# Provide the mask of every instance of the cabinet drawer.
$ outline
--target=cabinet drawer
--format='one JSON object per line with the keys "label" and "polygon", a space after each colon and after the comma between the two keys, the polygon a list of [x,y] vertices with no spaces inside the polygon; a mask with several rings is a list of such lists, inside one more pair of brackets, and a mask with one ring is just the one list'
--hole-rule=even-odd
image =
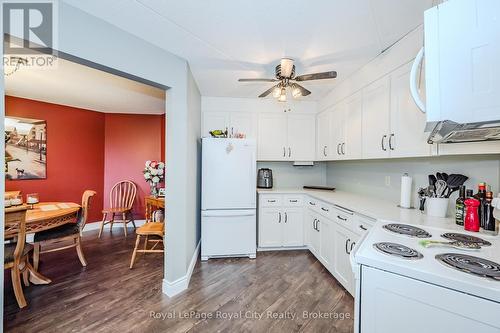
{"label": "cabinet drawer", "polygon": [[335,210],[333,206],[324,202],[319,201],[317,207],[316,205],[318,213],[330,219],[334,216],[334,210]]}
{"label": "cabinet drawer", "polygon": [[288,196],[284,196],[283,205],[284,206],[292,206],[294,207],[303,205],[303,198],[302,196],[298,196],[286,195]]}
{"label": "cabinet drawer", "polygon": [[367,232],[371,229],[376,220],[374,220],[358,216],[357,215],[354,225],[355,230],[353,230],[354,232],[360,234],[358,235],[362,235]]}
{"label": "cabinet drawer", "polygon": [[282,206],[282,196],[278,195],[266,195],[260,197],[260,206],[263,207],[275,207]]}
{"label": "cabinet drawer", "polygon": [[311,198],[307,198],[305,206],[308,208],[314,210],[312,211],[317,211],[318,205],[318,200],[316,200]]}
{"label": "cabinet drawer", "polygon": [[354,231],[354,229],[358,226],[354,223],[357,222],[353,214],[353,213],[350,212],[346,210],[338,209],[339,208],[335,209],[332,215],[334,215],[333,217],[336,222],[341,225],[352,231]]}

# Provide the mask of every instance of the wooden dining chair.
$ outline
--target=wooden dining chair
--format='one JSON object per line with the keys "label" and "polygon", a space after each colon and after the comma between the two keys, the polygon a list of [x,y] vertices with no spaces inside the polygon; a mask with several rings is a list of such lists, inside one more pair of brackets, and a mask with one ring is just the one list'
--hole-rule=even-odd
{"label": "wooden dining chair", "polygon": [[[87,262],[84,255],[81,243],[81,235],[87,221],[92,199],[96,192],[92,190],[87,190],[83,193],[81,209],[76,223],[67,223],[58,227],[36,233],[34,237],[34,243],[33,266],[38,271],[40,254],[64,250],[70,248],[76,247],[77,255],[83,267],[87,266]],[[42,250],[42,245],[45,246],[49,245],[49,249],[45,250]]]}
{"label": "wooden dining chair", "polygon": [[[164,242],[165,224],[162,222],[148,222],[136,230],[136,240],[130,264],[130,269],[132,269],[136,259],[137,253],[164,253],[164,248],[158,250],[156,246],[160,245],[164,246]],[[142,237],[144,237],[144,244],[143,249],[139,249]],[[148,244],[153,243],[152,247],[148,249]]]}
{"label": "wooden dining chair", "polygon": [[[103,217],[98,237],[100,239],[105,225],[110,223],[110,231],[112,228],[114,223],[123,223],[125,236],[127,236],[127,224],[132,223],[135,229],[136,227],[132,211],[132,207],[135,200],[137,189],[136,185],[130,181],[120,181],[113,186],[110,192],[110,204],[109,208],[102,211]],[[122,220],[115,220],[116,215]],[[111,219],[107,220],[108,214],[109,214]]]}
{"label": "wooden dining chair", "polygon": [[5,224],[4,235],[5,239],[10,241],[10,243],[6,243],[4,249],[4,269],[11,269],[11,278],[15,296],[18,304],[20,308],[26,307],[27,303],[25,299],[21,283],[21,275],[22,273],[25,285],[29,285],[28,279],[29,269],[32,268],[29,262],[29,254],[33,249],[33,245],[26,243],[26,214],[27,206],[17,206],[19,207],[5,208]]}

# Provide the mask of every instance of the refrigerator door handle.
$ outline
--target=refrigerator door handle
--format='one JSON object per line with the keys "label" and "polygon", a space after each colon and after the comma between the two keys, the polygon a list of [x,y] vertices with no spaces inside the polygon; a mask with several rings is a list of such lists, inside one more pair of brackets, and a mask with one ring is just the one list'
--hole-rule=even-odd
{"label": "refrigerator door handle", "polygon": [[241,216],[252,216],[256,215],[256,214],[255,210],[223,210],[219,211],[202,211],[202,216],[207,217],[222,217]]}

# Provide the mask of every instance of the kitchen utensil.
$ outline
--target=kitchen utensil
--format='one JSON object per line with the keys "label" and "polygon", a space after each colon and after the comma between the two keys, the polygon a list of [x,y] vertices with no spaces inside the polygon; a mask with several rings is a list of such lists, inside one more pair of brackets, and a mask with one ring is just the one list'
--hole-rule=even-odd
{"label": "kitchen utensil", "polygon": [[449,177],[450,176],[446,173],[441,173],[442,179],[445,181],[447,181]]}
{"label": "kitchen utensil", "polygon": [[422,188],[420,188],[418,192],[420,203],[419,209],[422,213],[425,210],[426,194],[427,193],[426,189]]}
{"label": "kitchen utensil", "polygon": [[437,171],[436,176],[437,180],[443,180],[442,173],[438,172]]}
{"label": "kitchen utensil", "polygon": [[429,181],[429,185],[435,185],[435,184],[437,181],[437,179],[435,175],[429,175],[428,177]]}
{"label": "kitchen utensil", "polygon": [[462,250],[477,250],[481,249],[481,246],[477,243],[470,242],[456,241],[449,242],[443,241],[423,240],[419,242],[419,244],[426,248],[430,247],[435,246],[449,247]]}
{"label": "kitchen utensil", "polygon": [[426,196],[430,198],[435,197],[436,193],[435,191],[436,191],[435,185],[429,185],[426,190]]}
{"label": "kitchen utensil", "polygon": [[436,183],[436,189],[435,191],[436,197],[441,198],[445,197],[447,193],[448,187],[447,183],[443,180],[438,180]]}
{"label": "kitchen utensil", "polygon": [[448,178],[446,182],[450,188],[454,188],[456,187],[458,188],[464,184],[469,178],[466,176],[459,174],[451,174]]}

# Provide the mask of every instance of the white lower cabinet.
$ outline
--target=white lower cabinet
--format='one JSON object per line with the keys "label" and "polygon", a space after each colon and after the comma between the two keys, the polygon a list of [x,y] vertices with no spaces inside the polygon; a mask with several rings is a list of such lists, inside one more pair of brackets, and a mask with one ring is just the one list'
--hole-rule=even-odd
{"label": "white lower cabinet", "polygon": [[[259,199],[259,223],[258,221],[259,237],[258,244],[259,248],[296,247],[304,246],[304,216],[302,204],[302,198],[296,197],[270,195],[270,196],[261,195]],[[300,206],[295,205],[300,202]]]}
{"label": "white lower cabinet", "polygon": [[350,261],[350,254],[359,238],[359,236],[351,231],[337,224],[334,231],[334,255],[333,264],[334,274],[338,281],[352,294],[354,293],[354,277]]}
{"label": "white lower cabinet", "polygon": [[319,260],[327,269],[331,270],[333,262],[333,247],[334,239],[332,239],[332,232],[335,228],[333,226],[334,222],[330,220],[320,216],[317,223],[317,227],[319,236]]}

